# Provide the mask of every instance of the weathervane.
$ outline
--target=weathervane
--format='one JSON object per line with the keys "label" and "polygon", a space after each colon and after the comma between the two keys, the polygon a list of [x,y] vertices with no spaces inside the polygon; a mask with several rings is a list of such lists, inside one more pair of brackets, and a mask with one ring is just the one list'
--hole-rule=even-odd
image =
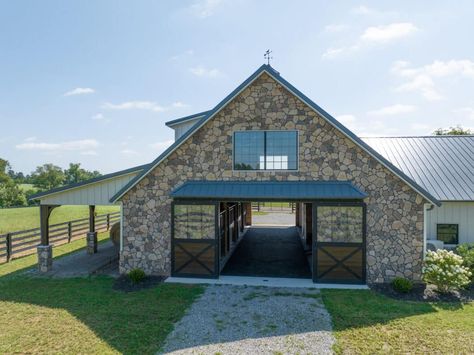
{"label": "weathervane", "polygon": [[269,55],[273,52],[272,51],[268,49],[265,53],[264,56],[264,57],[267,61],[267,64],[270,65],[270,60],[274,58]]}

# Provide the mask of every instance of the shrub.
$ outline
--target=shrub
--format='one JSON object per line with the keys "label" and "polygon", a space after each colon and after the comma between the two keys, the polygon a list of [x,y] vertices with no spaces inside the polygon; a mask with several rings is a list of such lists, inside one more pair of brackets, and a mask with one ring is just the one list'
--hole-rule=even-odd
{"label": "shrub", "polygon": [[428,251],[426,255],[424,268],[423,271],[423,277],[425,282],[435,285],[440,293],[446,293],[450,291],[459,289],[466,285],[470,282],[471,272],[463,264],[463,258],[450,251],[441,249],[436,251]]}
{"label": "shrub", "polygon": [[456,250],[457,254],[461,256],[463,259],[463,266],[464,266],[470,270],[471,274],[471,283],[474,283],[474,243],[467,244],[466,242],[466,244],[462,244],[458,246]]}
{"label": "shrub", "polygon": [[142,269],[136,268],[134,269],[132,269],[128,274],[128,278],[135,284],[140,282],[144,279],[146,275],[144,271]]}
{"label": "shrub", "polygon": [[413,282],[405,278],[400,277],[396,277],[392,282],[392,287],[393,287],[395,291],[402,293],[409,293],[413,288]]}

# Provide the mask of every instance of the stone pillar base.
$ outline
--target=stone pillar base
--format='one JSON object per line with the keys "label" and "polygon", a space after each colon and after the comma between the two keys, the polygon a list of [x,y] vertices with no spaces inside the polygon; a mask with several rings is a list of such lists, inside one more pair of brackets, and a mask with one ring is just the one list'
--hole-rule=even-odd
{"label": "stone pillar base", "polygon": [[40,273],[46,273],[52,270],[52,245],[40,245],[37,247],[38,263],[38,269]]}
{"label": "stone pillar base", "polygon": [[97,253],[97,246],[98,242],[97,237],[97,232],[88,232],[86,237],[87,243],[87,253],[89,254],[93,254]]}

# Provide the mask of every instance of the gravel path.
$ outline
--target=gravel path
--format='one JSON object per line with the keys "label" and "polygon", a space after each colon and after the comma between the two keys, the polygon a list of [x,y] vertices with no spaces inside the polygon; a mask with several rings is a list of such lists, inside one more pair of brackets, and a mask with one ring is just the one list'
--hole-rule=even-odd
{"label": "gravel path", "polygon": [[163,353],[183,354],[330,354],[334,339],[331,332],[331,323],[329,315],[322,303],[319,291],[315,289],[303,289],[235,286],[214,286],[208,286],[200,299],[195,302],[184,317],[175,326],[175,330],[167,337]]}
{"label": "gravel path", "polygon": [[252,215],[252,225],[284,225],[295,226],[295,214],[288,213],[282,212],[269,212],[264,215]]}

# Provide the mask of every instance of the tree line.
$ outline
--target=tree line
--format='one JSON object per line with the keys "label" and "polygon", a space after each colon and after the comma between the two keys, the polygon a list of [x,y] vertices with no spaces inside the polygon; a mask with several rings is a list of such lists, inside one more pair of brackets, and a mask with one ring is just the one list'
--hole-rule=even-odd
{"label": "tree line", "polygon": [[18,207],[30,205],[34,203],[33,201],[28,201],[28,198],[35,193],[48,190],[65,185],[76,183],[100,176],[102,174],[97,171],[91,171],[81,168],[80,163],[70,163],[68,168],[64,169],[52,164],[46,164],[39,166],[30,174],[26,175],[21,172],[15,172],[7,160],[0,158],[0,207]]}

